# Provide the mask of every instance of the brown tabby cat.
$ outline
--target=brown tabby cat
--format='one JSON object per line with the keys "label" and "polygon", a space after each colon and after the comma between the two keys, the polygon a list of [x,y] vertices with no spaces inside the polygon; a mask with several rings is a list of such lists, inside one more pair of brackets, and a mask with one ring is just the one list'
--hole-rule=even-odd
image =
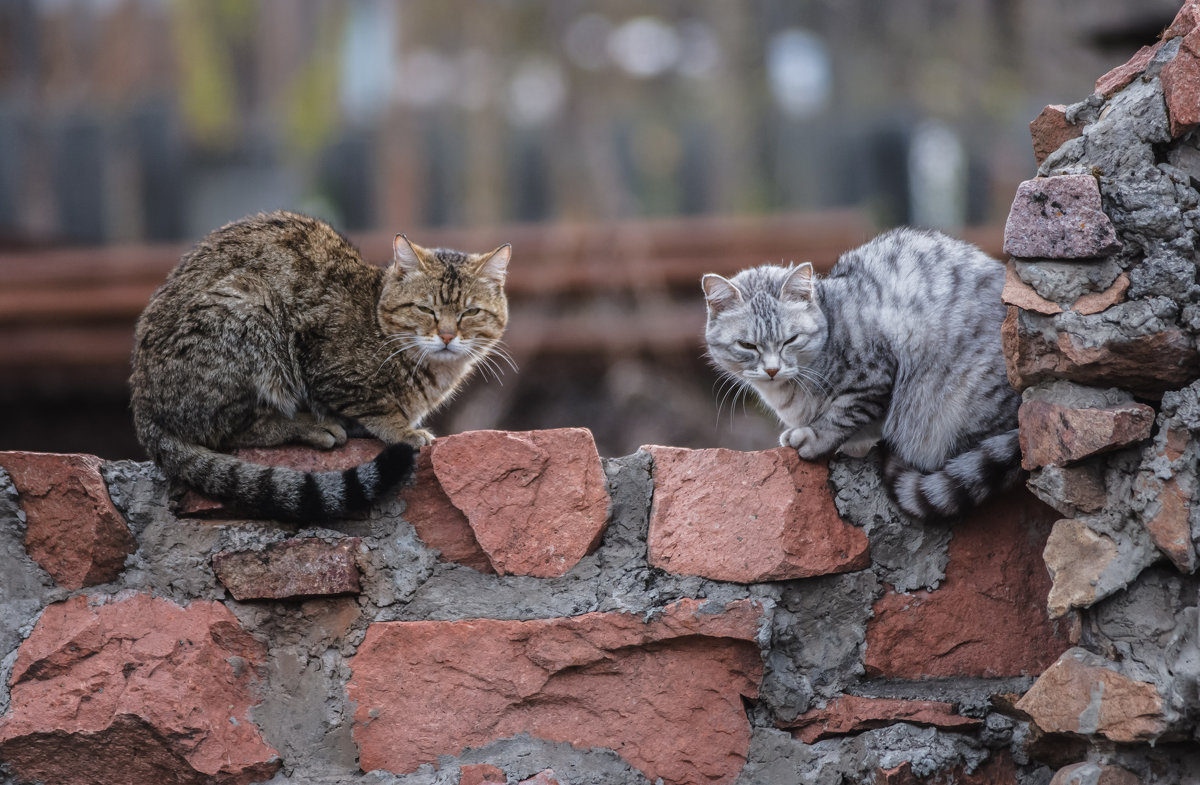
{"label": "brown tabby cat", "polygon": [[[287,212],[254,215],[215,230],[188,252],[151,299],[137,324],[131,381],[133,415],[139,441],[165,473],[212,497],[253,513],[285,519],[329,518],[366,507],[413,471],[415,449],[434,438],[418,423],[450,396],[478,362],[495,365],[490,352],[507,359],[499,343],[508,318],[504,284],[512,248],[507,244],[483,255],[424,248],[396,235],[393,262],[386,270],[366,264],[348,240],[323,221]],[[249,463],[223,453],[231,448],[300,442],[326,449],[346,442],[346,427],[356,425],[389,444],[373,461],[342,472],[310,473]]]}

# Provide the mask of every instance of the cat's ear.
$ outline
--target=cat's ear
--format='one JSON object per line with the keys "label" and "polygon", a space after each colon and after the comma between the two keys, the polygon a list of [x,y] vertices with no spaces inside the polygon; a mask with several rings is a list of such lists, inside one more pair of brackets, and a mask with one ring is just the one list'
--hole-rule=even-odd
{"label": "cat's ear", "polygon": [[811,302],[815,297],[815,275],[811,263],[806,262],[793,269],[781,286],[780,298],[800,302]]}
{"label": "cat's ear", "polygon": [[710,273],[702,276],[702,286],[704,290],[708,307],[711,313],[718,313],[743,301],[743,296],[739,289],[729,280],[719,275]]}
{"label": "cat's ear", "polygon": [[423,269],[423,263],[419,248],[402,234],[396,234],[393,243],[394,256],[392,265],[405,274]]}
{"label": "cat's ear", "polygon": [[511,244],[506,243],[488,254],[480,264],[476,271],[477,275],[489,278],[502,285],[506,279],[508,265],[511,259],[512,249]]}

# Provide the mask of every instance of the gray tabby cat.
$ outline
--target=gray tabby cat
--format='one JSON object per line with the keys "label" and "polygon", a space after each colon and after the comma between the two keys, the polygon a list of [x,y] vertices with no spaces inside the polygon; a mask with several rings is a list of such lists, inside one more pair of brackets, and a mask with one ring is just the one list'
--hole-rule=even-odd
{"label": "gray tabby cat", "polygon": [[[138,319],[132,359],[132,407],[138,440],[166,474],[216,499],[257,514],[284,519],[330,518],[366,507],[413,472],[415,449],[434,437],[418,423],[451,396],[477,363],[495,363],[487,354],[497,350],[508,317],[504,286],[511,250],[507,244],[483,255],[420,247],[397,234],[393,262],[387,270],[366,264],[346,238],[322,221],[285,211],[248,217],[216,230],[188,251]],[[389,444],[373,461],[342,472],[311,473],[252,464],[224,453],[233,448],[299,442],[326,449],[346,442],[346,427],[362,429]]]}
{"label": "gray tabby cat", "polygon": [[935,232],[901,228],[887,232],[859,248],[843,254],[826,278],[817,279],[810,264],[786,267],[767,265],[746,270],[729,279],[711,273],[702,278],[709,313],[705,337],[714,364],[738,384],[752,387],[786,425],[779,441],[808,461],[836,451],[862,457],[881,437],[887,449],[884,473],[897,502],[907,513],[927,519],[956,516],[1020,478],[1016,415],[1020,398],[1007,381],[1001,343],[1003,266],[973,246]]}

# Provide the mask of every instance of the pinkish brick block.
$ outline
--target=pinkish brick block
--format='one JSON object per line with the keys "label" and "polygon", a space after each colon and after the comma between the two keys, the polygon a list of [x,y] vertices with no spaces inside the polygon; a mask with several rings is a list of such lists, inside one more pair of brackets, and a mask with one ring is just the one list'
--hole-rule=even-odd
{"label": "pinkish brick block", "polygon": [[19,494],[19,502],[26,515],[25,547],[30,556],[63,588],[76,589],[115,580],[123,570],[126,557],[137,549],[137,544],[124,519],[112,503],[100,471],[103,461],[92,455],[19,452],[0,452],[0,466],[7,471]]}
{"label": "pinkish brick block", "polygon": [[794,449],[784,447],[749,453],[723,449],[691,450],[671,447],[645,446],[654,461],[654,494],[649,531],[649,563],[670,572],[745,583],[800,578],[862,569],[869,566],[868,539],[861,529],[841,521],[830,495],[826,465],[801,461]]}
{"label": "pinkish brick block", "polygon": [[900,722],[914,725],[935,727],[951,730],[969,730],[981,726],[981,720],[963,716],[955,712],[952,704],[938,701],[873,698],[843,695],[819,709],[815,709],[798,716],[792,721],[778,726],[790,730],[795,737],[807,744],[833,737],[858,733]]}
{"label": "pinkish brick block", "polygon": [[1096,81],[1094,91],[1107,98],[1121,90],[1143,73],[1164,42],[1160,41],[1152,45],[1142,47],[1130,60],[1106,73]]}
{"label": "pinkish brick block", "polygon": [[458,785],[505,785],[507,781],[506,775],[501,769],[489,764],[474,764],[461,767]]}
{"label": "pinkish brick block", "polygon": [[1081,259],[1109,255],[1122,248],[1111,221],[1102,209],[1099,187],[1095,177],[1088,175],[1064,175],[1023,181],[1018,188],[1006,223],[1004,237],[1004,252],[1019,258],[1046,259]]}
{"label": "pinkish brick block", "polygon": [[1149,438],[1155,420],[1155,410],[1150,406],[1134,402],[1104,407],[1072,407],[1041,400],[1023,402],[1019,410],[1020,438],[1023,468],[1032,469],[1044,466],[1062,466],[1099,454],[1119,449]]}
{"label": "pinkish brick block", "polygon": [[907,679],[931,677],[1000,677],[1038,674],[1068,647],[1065,628],[1047,619],[1045,608],[1051,582],[1041,554],[1057,514],[1022,489],[982,507],[966,521],[954,527],[944,581],[937,590],[906,593],[890,591],[874,603],[874,616],[867,625],[865,664],[868,676]]}
{"label": "pinkish brick block", "polygon": [[580,427],[527,432],[473,431],[437,439],[431,448],[432,467],[450,503],[464,512],[476,539],[498,574],[556,577],[566,573],[599,544],[607,522],[609,502],[606,481],[591,432]]}
{"label": "pinkish brick block", "polygon": [[349,698],[355,705],[353,737],[359,746],[361,769],[407,773],[447,755],[522,733],[583,748],[610,748],[653,781],[659,777],[669,785],[733,783],[744,765],[750,742],[750,728],[741,699],[756,697],[763,667],[755,637],[764,619],[761,607],[748,600],[735,601],[714,613],[694,600],[682,600],[648,621],[641,614],[591,613],[573,617],[520,621],[486,619],[372,623],[350,664]]}
{"label": "pinkish brick block", "polygon": [[424,446],[418,456],[414,483],[400,492],[406,503],[404,516],[413,526],[422,542],[440,552],[442,560],[463,564],[483,573],[494,574],[490,560],[479,544],[465,514],[450,501],[437,478],[431,458],[431,446]]}
{"label": "pinkish brick block", "polygon": [[1173,138],[1178,138],[1200,123],[1200,29],[1194,29],[1182,39],[1179,51],[1173,59],[1163,67],[1160,76],[1170,124],[1170,131]]}
{"label": "pinkish brick block", "polygon": [[285,598],[358,593],[360,589],[359,572],[356,559],[361,540],[352,536],[332,543],[316,538],[284,540],[253,551],[222,551],[213,556],[213,566],[218,578],[236,600]]}
{"label": "pinkish brick block", "polygon": [[1200,0],[1186,0],[1172,22],[1161,35],[1163,41],[1169,40],[1176,37],[1188,35],[1200,25]]}
{"label": "pinkish brick block", "polygon": [[1056,151],[1066,142],[1082,135],[1082,128],[1067,121],[1065,105],[1047,105],[1029,125],[1036,162],[1039,167],[1048,156]]}
{"label": "pinkish brick block", "polygon": [[232,613],[220,603],[194,601],[186,607],[141,593],[112,597],[78,596],[48,607],[19,649],[11,677],[11,710],[0,721],[0,757],[22,782],[40,781],[60,785],[126,785],[130,783],[212,783],[246,785],[271,778],[281,765],[277,753],[263,739],[249,712],[258,701],[254,674],[266,656],[265,647],[244,630]]}

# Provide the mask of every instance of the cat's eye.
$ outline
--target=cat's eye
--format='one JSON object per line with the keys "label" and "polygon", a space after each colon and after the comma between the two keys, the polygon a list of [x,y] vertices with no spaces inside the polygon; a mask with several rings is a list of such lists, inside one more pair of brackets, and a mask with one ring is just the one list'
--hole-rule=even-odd
{"label": "cat's eye", "polygon": [[414,307],[423,314],[436,317],[436,313],[433,309],[423,305],[418,304],[414,304],[413,308]]}
{"label": "cat's eye", "polygon": [[481,308],[474,307],[464,310],[461,315],[463,317],[469,317],[474,316],[481,313]]}
{"label": "cat's eye", "polygon": [[757,351],[757,347],[755,344],[748,342],[739,340],[737,342],[737,346],[743,349],[750,351]]}
{"label": "cat's eye", "polygon": [[800,337],[799,334],[795,334],[783,342],[782,346],[786,347],[787,346],[795,342]]}

